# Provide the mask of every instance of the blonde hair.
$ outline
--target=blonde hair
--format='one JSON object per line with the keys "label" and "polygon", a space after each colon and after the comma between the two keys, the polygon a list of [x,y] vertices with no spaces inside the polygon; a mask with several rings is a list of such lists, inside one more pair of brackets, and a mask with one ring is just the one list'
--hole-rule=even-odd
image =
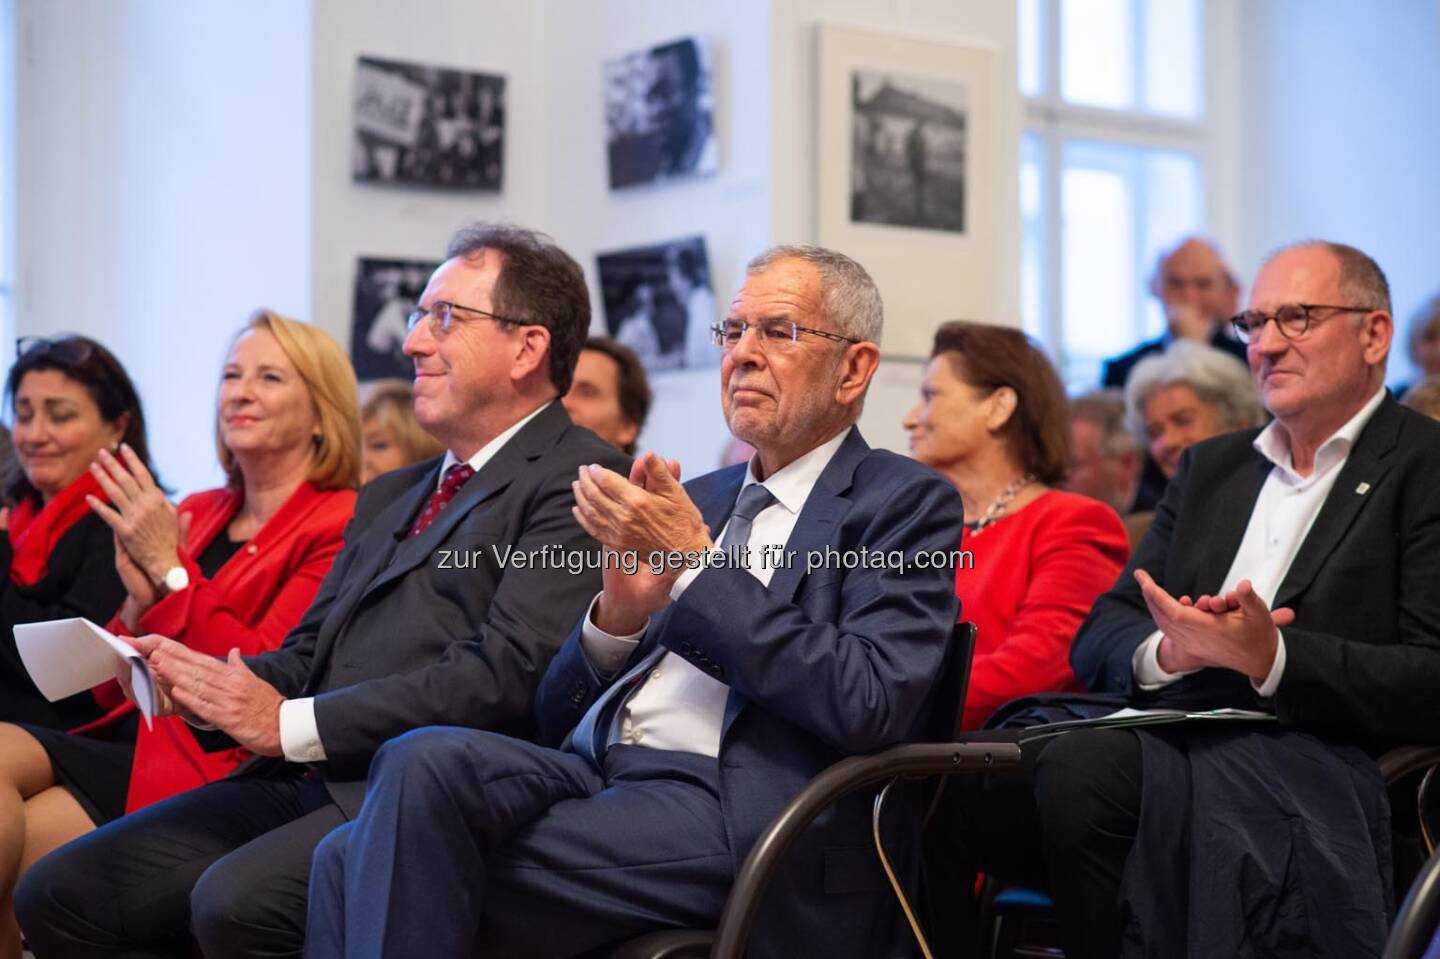
{"label": "blonde hair", "polygon": [[[255,311],[231,344],[251,330],[265,330],[272,334],[304,383],[319,420],[319,432],[312,455],[312,466],[307,479],[321,489],[353,489],[359,485],[361,466],[360,422],[357,414],[358,392],[356,377],[346,354],[334,338],[316,326],[285,317],[266,308]],[[239,488],[243,479],[234,456],[225,445],[217,410],[216,442],[219,459],[230,484]]]}
{"label": "blonde hair", "polygon": [[411,383],[401,379],[378,380],[370,389],[370,393],[360,412],[361,426],[373,419],[381,428],[389,431],[406,456],[407,465],[439,455],[445,451],[443,445],[423,429],[414,415]]}

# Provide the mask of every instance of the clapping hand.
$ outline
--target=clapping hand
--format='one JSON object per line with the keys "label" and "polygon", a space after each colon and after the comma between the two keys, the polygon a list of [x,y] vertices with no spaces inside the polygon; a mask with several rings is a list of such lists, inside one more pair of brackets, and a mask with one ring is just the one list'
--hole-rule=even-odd
{"label": "clapping hand", "polygon": [[704,519],[679,482],[680,465],[650,452],[634,462],[628,479],[595,464],[580,468],[578,480],[572,486],[577,500],[573,512],[578,522],[609,551],[633,553],[639,568],[629,575],[612,560],[603,571],[604,590],[596,611],[596,625],[607,632],[624,635],[639,630],[649,616],[669,603],[669,590],[682,569],[668,567],[657,573],[649,569],[650,558],[671,553],[701,553],[713,547]]}
{"label": "clapping hand", "polygon": [[168,500],[145,465],[127,444],[122,444],[119,458],[102,449],[89,469],[109,499],[109,504],[94,496],[87,496],[87,503],[113,530],[119,543],[137,568],[155,584],[160,583],[167,572],[177,564],[179,547],[183,539],[181,521],[175,507]]}
{"label": "clapping hand", "polygon": [[1168,672],[1182,672],[1208,667],[1231,669],[1259,682],[1264,680],[1273,666],[1279,639],[1278,629],[1294,622],[1294,611],[1288,608],[1270,609],[1255,592],[1250,580],[1242,580],[1232,592],[1217,596],[1203,596],[1192,602],[1188,596],[1177,600],[1160,587],[1146,571],[1138,568],[1134,574],[1149,612],[1163,635],[1158,652],[1159,665]]}

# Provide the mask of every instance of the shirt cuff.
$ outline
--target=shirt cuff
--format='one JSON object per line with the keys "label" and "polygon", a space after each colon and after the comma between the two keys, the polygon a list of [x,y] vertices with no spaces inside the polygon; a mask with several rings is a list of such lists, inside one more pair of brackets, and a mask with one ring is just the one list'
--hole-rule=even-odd
{"label": "shirt cuff", "polygon": [[600,629],[593,621],[593,610],[601,594],[597,594],[587,609],[582,621],[580,641],[582,649],[591,666],[602,679],[609,679],[619,672],[638,646],[648,627],[648,621],[639,631],[627,636],[615,636]]}
{"label": "shirt cuff", "polygon": [[284,758],[294,763],[311,763],[325,761],[327,757],[320,739],[314,709],[314,699],[308,697],[282,701],[279,712],[280,739]]}
{"label": "shirt cuff", "polygon": [[1136,682],[1142,690],[1152,691],[1163,687],[1199,670],[1193,670],[1171,673],[1163,669],[1158,662],[1158,650],[1163,634],[1159,629],[1149,635],[1137,648],[1132,658],[1132,670]]}
{"label": "shirt cuff", "polygon": [[684,569],[672,585],[669,595],[672,601],[678,601],[683,593],[691,585],[704,569],[704,567]]}
{"label": "shirt cuff", "polygon": [[1286,646],[1282,631],[1277,630],[1277,645],[1274,662],[1264,681],[1258,684],[1252,683],[1258,695],[1262,698],[1268,699],[1273,698],[1283,675],[1286,662]]}

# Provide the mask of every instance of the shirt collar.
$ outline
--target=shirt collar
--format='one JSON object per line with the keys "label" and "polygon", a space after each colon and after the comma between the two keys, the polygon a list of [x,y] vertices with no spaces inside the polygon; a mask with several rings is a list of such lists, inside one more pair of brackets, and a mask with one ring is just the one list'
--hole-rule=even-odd
{"label": "shirt collar", "polygon": [[[511,438],[552,403],[557,401],[552,400],[523,417],[485,445],[468,460],[470,467],[477,473],[500,451]],[[437,482],[438,487],[449,467],[459,462],[459,458],[451,451],[447,449]]]}
{"label": "shirt collar", "polygon": [[[819,446],[806,453],[765,479],[762,483],[782,507],[792,514],[799,514],[820,476],[846,438],[854,428],[853,424]],[[758,453],[747,467],[742,489],[760,481],[755,476],[753,471]]]}
{"label": "shirt collar", "polygon": [[1301,483],[1327,472],[1334,464],[1347,458],[1355,442],[1385,397],[1387,389],[1382,385],[1358,412],[1325,441],[1316,452],[1314,468],[1309,477],[1301,477],[1294,469],[1287,434],[1278,420],[1273,420],[1254,438],[1253,447],[1287,475],[1293,482]]}

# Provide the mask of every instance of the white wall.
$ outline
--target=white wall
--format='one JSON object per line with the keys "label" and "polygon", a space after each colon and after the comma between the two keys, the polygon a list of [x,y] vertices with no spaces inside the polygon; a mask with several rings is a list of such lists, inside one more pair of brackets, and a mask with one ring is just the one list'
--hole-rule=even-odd
{"label": "white wall", "polygon": [[[364,255],[439,260],[452,233],[467,222],[486,219],[505,220],[545,230],[556,228],[549,215],[547,120],[551,77],[566,67],[549,50],[544,28],[545,4],[438,0],[313,0],[313,124],[307,134],[313,143],[312,257],[313,307],[308,316],[348,346],[356,259]],[[501,192],[449,191],[353,182],[350,167],[355,62],[361,54],[506,76],[506,122]]]}
{"label": "white wall", "polygon": [[214,393],[228,336],[260,304],[307,316],[310,302],[310,17],[308,5],[284,0],[228,0],[198,4],[157,0],[104,3],[82,0],[17,0],[16,212],[17,335],[85,332],[115,351],[141,389],[161,478],[182,492],[215,484],[222,478],[212,452]]}
{"label": "white wall", "polygon": [[[989,0],[774,0],[773,34],[772,177],[772,221],[777,242],[814,241],[817,222],[815,187],[817,124],[817,23],[825,21],[939,38],[976,41],[996,49],[999,61],[998,138],[1002,150],[993,165],[1000,173],[994,184],[976,184],[974,189],[1007,197],[995,236],[998,251],[992,296],[996,311],[992,317],[966,317],[1019,327],[1018,290],[1019,213],[1018,206],[1018,151],[1022,119],[1017,77],[1016,51],[1017,21],[1014,3]],[[899,421],[917,398],[922,364],[902,361],[883,362],[860,424],[870,444],[905,451],[908,445]],[[941,320],[959,318],[945,297],[944,278],[938,277],[932,310],[926,315],[886,314],[887,331],[903,324],[934,328]]]}
{"label": "white wall", "polygon": [[1412,376],[1403,340],[1412,311],[1440,285],[1440,178],[1435,174],[1440,150],[1440,7],[1436,0],[1389,0],[1380,6],[1333,0],[1270,0],[1244,6],[1242,63],[1246,72],[1242,140],[1232,146],[1243,154],[1242,268],[1250,274],[1267,251],[1288,241],[1316,237],[1350,243],[1372,254],[1389,276],[1401,336],[1390,363],[1392,383]]}
{"label": "white wall", "polygon": [[[705,236],[718,308],[723,311],[741,281],[745,262],[773,241],[770,214],[771,145],[769,139],[771,59],[768,0],[737,0],[725,4],[696,0],[613,0],[583,5],[551,0],[546,29],[550,76],[549,167],[550,198],[557,239],[582,262],[591,283],[595,332],[605,326],[594,255],[699,234]],[[601,76],[604,61],[685,36],[708,39],[715,58],[716,130],[719,138],[721,169],[714,175],[612,191],[608,188]],[[662,373],[651,377],[656,403],[639,445],[680,460],[688,477],[714,469],[729,437],[719,405],[718,350],[716,369]]]}
{"label": "white wall", "polygon": [[[699,233],[707,238],[718,303],[724,307],[742,277],[744,261],[770,243],[814,240],[815,27],[824,17],[884,29],[980,39],[999,49],[1004,87],[1002,178],[989,188],[1014,197],[1019,102],[1014,90],[1014,13],[1011,4],[966,0],[609,0],[594,5],[552,0],[516,4],[446,0],[223,0],[197,5],[178,0],[14,0],[18,6],[17,233],[17,333],[86,332],[113,346],[141,385],[163,475],[183,492],[219,480],[208,450],[216,369],[229,333],[261,304],[316,322],[348,344],[354,264],[363,255],[438,258],[451,231],[469,219],[503,219],[547,230],[583,263],[591,282],[598,329],[602,312],[594,254]],[[354,59],[363,53],[505,74],[508,79],[504,190],[497,195],[392,188],[351,182],[349,156]],[[716,176],[612,193],[606,185],[600,70],[606,59],[687,34],[708,38],[715,49],[721,170]],[[690,476],[713,467],[728,436],[719,410],[717,373],[702,371],[657,376],[657,412],[641,443],[682,459]],[[886,364],[867,410],[865,428],[872,441],[904,448],[898,420],[914,394],[915,364]],[[997,239],[1003,258],[995,279],[998,321],[1015,322],[1017,216],[1009,205]],[[948,314],[941,295],[931,317],[890,317],[890,323],[932,323]]]}

